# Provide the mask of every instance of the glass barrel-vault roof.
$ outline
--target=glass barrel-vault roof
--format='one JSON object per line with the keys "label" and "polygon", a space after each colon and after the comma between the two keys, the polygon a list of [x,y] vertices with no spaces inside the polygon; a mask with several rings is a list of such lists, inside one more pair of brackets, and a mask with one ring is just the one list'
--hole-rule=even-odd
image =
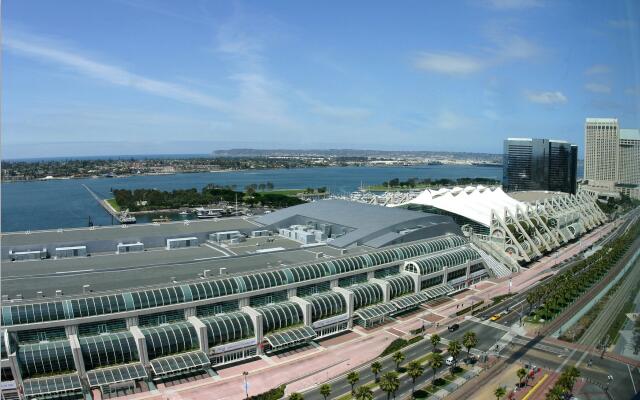
{"label": "glass barrel-vault roof", "polygon": [[49,396],[65,393],[80,391],[82,390],[81,382],[79,376],[76,374],[70,374],[66,375],[62,375],[39,378],[31,379],[27,379],[23,381],[24,398],[29,398]]}
{"label": "glass barrel-vault roof", "polygon": [[144,335],[149,359],[165,356],[176,353],[187,351],[198,347],[199,345],[196,330],[191,324],[186,322],[141,329]]}
{"label": "glass barrel-vault roof", "polygon": [[265,336],[265,339],[269,344],[273,350],[275,350],[291,346],[297,344],[305,343],[316,337],[316,333],[313,328],[306,326],[290,329],[278,332]]}
{"label": "glass barrel-vault roof", "polygon": [[302,323],[303,319],[303,313],[299,304],[292,302],[282,302],[257,308],[255,310],[263,316],[263,333],[265,334],[269,332],[282,329],[294,325]]}
{"label": "glass barrel-vault roof", "polygon": [[390,298],[392,299],[407,293],[414,291],[415,285],[414,281],[412,277],[408,275],[396,275],[396,276],[385,278],[385,280],[389,283],[390,287]]}
{"label": "glass barrel-vault roof", "polygon": [[156,359],[150,361],[151,367],[155,376],[159,376],[168,375],[191,370],[202,369],[210,365],[210,361],[207,355],[201,351],[194,351]]}
{"label": "glass barrel-vault roof", "polygon": [[390,314],[396,310],[396,308],[393,304],[389,303],[384,303],[360,309],[354,312],[354,316],[355,315],[366,321],[377,319]]}
{"label": "glass barrel-vault roof", "polygon": [[422,275],[426,275],[441,271],[445,266],[450,267],[461,265],[468,261],[473,261],[481,258],[480,254],[472,248],[464,247],[453,251],[422,258],[409,262],[405,268],[408,271],[418,273]]}
{"label": "glass barrel-vault roof", "polygon": [[208,334],[208,343],[211,348],[225,343],[234,342],[254,335],[254,330],[252,321],[249,315],[243,312],[232,312],[215,316],[200,318],[201,322],[206,326]]}
{"label": "glass barrel-vault roof", "polygon": [[130,332],[120,332],[111,334],[101,335],[97,335],[79,338],[80,347],[86,370],[117,364],[123,364],[138,360],[138,353],[134,337]]}
{"label": "glass barrel-vault roof", "polygon": [[135,363],[109,368],[102,368],[90,371],[87,372],[87,377],[90,387],[96,387],[129,381],[147,378],[147,373],[144,367],[141,363]]}
{"label": "glass barrel-vault roof", "polygon": [[354,293],[354,309],[358,309],[366,306],[372,304],[377,303],[383,300],[383,293],[382,289],[378,284],[372,283],[365,283],[346,288]]}
{"label": "glass barrel-vault roof", "polygon": [[344,298],[341,294],[334,292],[325,292],[304,298],[312,304],[312,320],[313,322],[346,312],[346,302]]}
{"label": "glass barrel-vault roof", "polygon": [[59,340],[57,341],[23,345],[19,346],[17,352],[18,362],[24,379],[35,376],[76,370],[71,348],[69,340]]}

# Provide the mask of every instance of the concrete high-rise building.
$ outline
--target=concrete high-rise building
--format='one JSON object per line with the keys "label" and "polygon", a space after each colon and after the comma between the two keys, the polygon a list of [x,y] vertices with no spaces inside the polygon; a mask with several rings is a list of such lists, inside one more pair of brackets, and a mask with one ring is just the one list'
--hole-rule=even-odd
{"label": "concrete high-rise building", "polygon": [[618,120],[613,118],[587,118],[585,125],[585,170],[584,177],[587,182],[587,188],[610,193],[620,192],[635,198],[640,198],[640,129],[619,129]]}
{"label": "concrete high-rise building", "polygon": [[577,146],[564,141],[545,139],[517,138],[510,138],[504,141],[503,182],[503,187],[505,191],[539,190],[558,191],[570,193],[576,193],[577,151]]}
{"label": "concrete high-rise building", "polygon": [[585,126],[585,153],[584,178],[592,184],[596,186],[612,186],[617,179],[618,174],[619,130],[618,120],[613,118],[587,118]]}
{"label": "concrete high-rise building", "polygon": [[620,134],[618,172],[618,183],[625,185],[640,185],[640,129],[620,129]]}

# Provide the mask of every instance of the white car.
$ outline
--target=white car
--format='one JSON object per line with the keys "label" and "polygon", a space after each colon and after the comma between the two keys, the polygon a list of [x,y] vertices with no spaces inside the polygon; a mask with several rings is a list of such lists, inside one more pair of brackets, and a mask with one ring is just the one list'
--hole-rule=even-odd
{"label": "white car", "polygon": [[452,366],[454,362],[454,358],[453,356],[449,356],[445,361],[446,365],[448,366]]}

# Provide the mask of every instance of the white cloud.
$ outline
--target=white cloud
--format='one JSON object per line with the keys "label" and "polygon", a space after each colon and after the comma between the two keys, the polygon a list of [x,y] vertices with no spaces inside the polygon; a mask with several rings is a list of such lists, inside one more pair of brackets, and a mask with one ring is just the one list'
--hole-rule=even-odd
{"label": "white cloud", "polygon": [[567,98],[564,94],[559,91],[552,92],[546,91],[548,92],[530,92],[524,93],[529,101],[540,104],[562,104],[567,102]]}
{"label": "white cloud", "polygon": [[507,9],[520,9],[525,8],[538,7],[543,4],[538,0],[488,0],[487,4],[492,7],[498,9],[506,10]]}
{"label": "white cloud", "polygon": [[4,45],[10,51],[47,62],[54,63],[70,69],[88,77],[119,86],[127,87],[150,94],[223,112],[229,112],[233,110],[229,102],[175,83],[153,79],[131,72],[121,67],[97,61],[87,57],[77,52],[58,48],[54,44],[34,39],[17,39],[5,36]]}
{"label": "white cloud", "polygon": [[590,83],[585,84],[585,89],[591,92],[596,93],[611,93],[611,88],[609,85],[597,83],[590,82]]}
{"label": "white cloud", "polygon": [[586,70],[585,73],[587,75],[593,75],[609,73],[611,69],[608,65],[602,64],[595,64]]}
{"label": "white cloud", "polygon": [[423,52],[418,55],[414,61],[414,65],[416,68],[432,72],[454,75],[464,75],[476,72],[484,68],[483,62],[479,59],[461,54],[453,53],[439,53]]}
{"label": "white cloud", "polygon": [[434,122],[436,127],[443,130],[457,130],[469,127],[471,124],[471,119],[461,114],[454,112],[450,110],[444,109],[439,112]]}

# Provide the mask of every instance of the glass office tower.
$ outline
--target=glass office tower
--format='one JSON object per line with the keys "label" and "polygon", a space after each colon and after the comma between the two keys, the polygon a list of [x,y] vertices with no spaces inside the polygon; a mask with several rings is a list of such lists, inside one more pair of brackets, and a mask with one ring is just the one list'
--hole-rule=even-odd
{"label": "glass office tower", "polygon": [[577,188],[576,180],[577,168],[577,146],[564,141],[544,139],[518,138],[511,138],[504,141],[503,182],[503,189],[508,192],[513,191],[539,190],[552,191],[559,191],[569,193],[575,193]]}

